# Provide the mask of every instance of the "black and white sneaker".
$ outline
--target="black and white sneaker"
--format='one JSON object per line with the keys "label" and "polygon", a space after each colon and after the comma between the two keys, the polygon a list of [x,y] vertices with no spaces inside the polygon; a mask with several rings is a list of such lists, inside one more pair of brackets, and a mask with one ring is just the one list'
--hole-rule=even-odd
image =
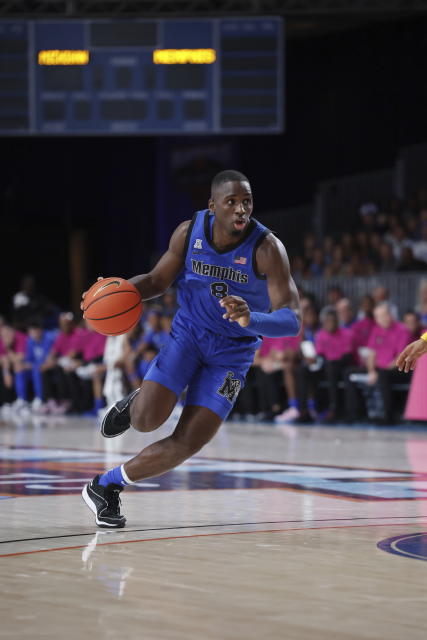
{"label": "black and white sneaker", "polygon": [[120,514],[120,493],[123,488],[119,485],[111,483],[105,487],[99,484],[100,475],[97,475],[94,479],[85,486],[82,491],[82,498],[87,505],[95,515],[96,524],[100,527],[105,528],[121,528],[125,526],[126,521],[125,517]]}
{"label": "black and white sneaker", "polygon": [[130,405],[133,399],[138,393],[140,389],[137,389],[110,407],[105,415],[104,415],[101,426],[101,432],[104,437],[111,438],[120,435],[130,428],[131,425],[130,420]]}

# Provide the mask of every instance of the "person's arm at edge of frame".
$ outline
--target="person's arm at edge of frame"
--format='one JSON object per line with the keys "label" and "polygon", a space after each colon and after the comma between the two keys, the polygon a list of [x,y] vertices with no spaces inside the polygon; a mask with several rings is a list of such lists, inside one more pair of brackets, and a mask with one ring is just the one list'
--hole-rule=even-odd
{"label": "person's arm at edge of frame", "polygon": [[427,353],[427,333],[425,331],[419,339],[407,345],[403,351],[401,352],[396,361],[396,366],[399,370],[407,373],[415,368],[415,365],[418,358]]}

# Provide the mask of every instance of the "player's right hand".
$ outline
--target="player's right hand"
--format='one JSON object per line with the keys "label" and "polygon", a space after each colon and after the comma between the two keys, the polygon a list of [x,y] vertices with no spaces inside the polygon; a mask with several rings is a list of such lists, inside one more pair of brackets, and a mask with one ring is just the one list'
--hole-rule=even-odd
{"label": "player's right hand", "polygon": [[398,357],[396,361],[396,365],[399,370],[408,373],[409,371],[414,369],[416,362],[420,356],[427,353],[427,342],[421,338],[409,344],[401,353]]}
{"label": "player's right hand", "polygon": [[[87,293],[87,291],[84,291],[82,294],[82,300],[80,304],[80,307],[83,312],[84,309],[84,299]],[[100,277],[97,277],[97,281],[104,279],[102,276],[98,276]]]}

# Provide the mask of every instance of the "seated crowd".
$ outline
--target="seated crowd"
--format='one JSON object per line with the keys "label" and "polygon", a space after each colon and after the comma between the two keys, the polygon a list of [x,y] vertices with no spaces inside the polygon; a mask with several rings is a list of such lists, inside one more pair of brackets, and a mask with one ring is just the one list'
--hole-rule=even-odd
{"label": "seated crowd", "polygon": [[402,323],[397,320],[397,306],[387,299],[387,291],[382,287],[376,287],[372,294],[364,296],[357,309],[353,307],[352,301],[345,299],[337,286],[330,289],[330,302],[319,311],[315,299],[301,292],[301,302],[303,317],[303,330],[297,338],[265,338],[248,376],[246,388],[241,392],[235,412],[246,417],[256,414],[257,419],[269,419],[282,424],[316,422],[333,423],[337,421],[349,423],[368,420],[381,424],[392,424],[401,414],[404,395],[400,398],[395,390],[407,390],[411,376],[395,369],[395,358],[408,343],[420,337],[427,322],[427,314],[421,316],[412,309],[403,314]]}
{"label": "seated crowd", "polygon": [[[300,292],[304,327],[297,338],[264,338],[249,372],[246,386],[241,392],[231,417],[236,419],[273,421],[280,424],[317,421],[328,423],[338,421],[355,422],[368,419],[378,422],[391,423],[399,416],[402,408],[396,401],[396,388],[407,389],[411,377],[395,369],[395,359],[404,346],[421,335],[427,323],[427,289],[423,284],[420,289],[420,313],[408,310],[399,322],[396,308],[383,287],[377,287],[355,307],[337,287],[330,287],[327,304],[320,309],[311,295]],[[97,333],[82,321],[78,323],[71,312],[59,313],[58,328],[47,327],[40,315],[28,319],[26,329],[13,327],[4,320],[0,321],[0,415],[58,415],[69,414],[98,415],[108,406],[139,386],[152,361],[167,338],[176,306],[175,293],[171,290],[154,304],[146,304],[141,322],[127,334],[108,338]]]}
{"label": "seated crowd", "polygon": [[337,276],[370,276],[378,273],[427,271],[427,201],[423,189],[418,197],[403,204],[393,201],[386,212],[373,203],[366,203],[359,208],[359,225],[336,235],[326,235],[320,243],[312,232],[306,234],[300,251],[291,256],[291,270],[296,280],[318,277],[326,278]]}
{"label": "seated crowd", "polygon": [[104,407],[118,400],[140,384],[150,364],[167,337],[175,310],[175,295],[171,290],[163,296],[158,305],[145,305],[144,313],[140,323],[124,336],[107,337],[96,332],[84,321],[78,322],[70,311],[59,313],[57,327],[46,326],[46,318],[42,315],[28,318],[24,326],[20,322],[19,329],[0,317],[0,414],[4,419],[10,415],[48,415],[79,414],[94,416],[102,412]]}

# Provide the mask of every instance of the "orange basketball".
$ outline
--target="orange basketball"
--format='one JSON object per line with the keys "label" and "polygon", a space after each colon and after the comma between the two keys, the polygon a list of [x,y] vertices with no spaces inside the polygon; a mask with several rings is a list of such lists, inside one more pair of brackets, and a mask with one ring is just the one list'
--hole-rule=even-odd
{"label": "orange basketball", "polygon": [[109,336],[124,334],[137,324],[142,314],[143,306],[140,293],[133,284],[120,277],[110,277],[98,281],[88,290],[84,298],[83,316],[93,329],[101,334]]}

